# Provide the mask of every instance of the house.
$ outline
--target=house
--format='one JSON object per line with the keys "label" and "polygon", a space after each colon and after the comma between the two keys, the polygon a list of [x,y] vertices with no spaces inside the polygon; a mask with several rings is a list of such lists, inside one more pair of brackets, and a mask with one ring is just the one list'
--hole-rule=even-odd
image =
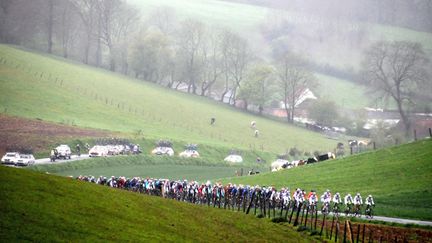
{"label": "house", "polygon": [[[304,118],[308,116],[307,110],[311,105],[317,98],[310,89],[306,88],[301,94],[295,103],[295,117],[302,117]],[[283,118],[283,117],[287,117],[287,113],[285,108],[285,104],[282,100],[278,102],[278,106],[279,107],[275,108],[266,109],[265,112],[270,115]]]}

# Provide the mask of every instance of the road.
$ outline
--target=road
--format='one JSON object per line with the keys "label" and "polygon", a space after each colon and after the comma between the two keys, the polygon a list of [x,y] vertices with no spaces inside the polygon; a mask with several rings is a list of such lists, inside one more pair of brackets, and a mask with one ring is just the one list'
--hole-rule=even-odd
{"label": "road", "polygon": [[82,155],[78,157],[77,155],[72,155],[70,160],[61,159],[57,159],[55,162],[51,162],[49,158],[38,159],[36,160],[34,165],[49,164],[54,164],[70,162],[87,159],[91,158],[87,155],[89,154],[82,154]]}
{"label": "road", "polygon": [[[432,226],[432,222],[430,221],[413,220],[407,219],[395,218],[379,216],[374,216],[372,220],[379,221],[389,222],[401,224],[410,224],[428,226]],[[371,219],[366,219],[363,215],[361,218],[366,220],[370,220]]]}

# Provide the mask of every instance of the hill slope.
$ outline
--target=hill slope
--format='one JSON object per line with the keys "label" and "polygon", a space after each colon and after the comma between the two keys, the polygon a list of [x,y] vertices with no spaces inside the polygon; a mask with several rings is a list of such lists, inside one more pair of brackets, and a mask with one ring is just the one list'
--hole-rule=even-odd
{"label": "hill slope", "polygon": [[432,183],[432,140],[429,139],[386,149],[366,153],[326,162],[314,164],[283,171],[248,177],[224,179],[225,182],[229,181],[235,183],[269,185],[274,185],[278,188],[288,186],[293,190],[298,187],[308,190],[317,189],[319,194],[329,188],[333,193],[339,192],[344,196],[348,193],[360,192],[364,198],[369,194],[373,194],[376,205],[376,213],[380,215],[428,220],[432,220],[432,191],[430,187]]}
{"label": "hill slope", "polygon": [[[44,56],[0,44],[0,112],[22,117],[35,118],[79,126],[110,130],[134,134],[142,134],[147,138],[167,138],[189,142],[247,149],[258,149],[280,153],[293,146],[306,150],[332,150],[337,142],[325,138],[319,134],[278,122],[250,115],[208,99],[176,92],[159,86],[129,78],[125,76],[75,63],[63,59],[50,56]],[[256,121],[260,134],[260,138],[255,138],[249,125],[252,120]],[[216,117],[216,124],[210,127],[209,123],[211,117]]]}
{"label": "hill slope", "polygon": [[4,241],[68,241],[77,242],[84,241],[88,242],[103,241],[130,241],[134,242],[155,241],[190,241],[199,242],[232,241],[254,241],[258,242],[267,241],[278,242],[288,238],[293,242],[303,242],[307,241],[287,226],[279,224],[274,224],[265,219],[259,219],[239,213],[212,208],[202,207],[156,197],[145,196],[134,193],[112,189],[91,184],[60,177],[0,166],[0,212],[2,216],[0,222],[0,238]]}

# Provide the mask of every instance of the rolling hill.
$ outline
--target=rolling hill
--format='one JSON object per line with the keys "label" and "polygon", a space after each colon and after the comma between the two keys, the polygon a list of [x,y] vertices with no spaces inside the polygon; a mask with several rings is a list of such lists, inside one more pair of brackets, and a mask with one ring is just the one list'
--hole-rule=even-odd
{"label": "rolling hill", "polygon": [[[391,100],[377,104],[375,100],[368,98],[366,87],[353,81],[330,75],[349,74],[353,76],[357,75],[364,57],[364,50],[377,41],[409,41],[421,43],[426,53],[432,58],[432,33],[417,31],[411,29],[385,25],[375,24],[368,22],[350,21],[346,19],[340,19],[336,16],[328,17],[317,16],[311,13],[280,9],[276,9],[245,3],[214,0],[179,0],[174,2],[169,0],[151,0],[145,1],[131,0],[130,3],[140,9],[144,18],[148,19],[152,11],[165,8],[169,10],[173,19],[181,20],[187,18],[193,18],[206,23],[209,29],[227,28],[247,39],[257,55],[269,60],[272,53],[272,46],[276,46],[278,51],[283,47],[307,57],[311,62],[319,68],[315,68],[318,86],[312,88],[315,93],[334,102],[343,108],[358,109],[367,106],[373,107],[378,106],[388,109],[397,109],[396,104]],[[277,28],[266,35],[264,29],[273,28]]]}
{"label": "rolling hill", "polygon": [[[76,63],[60,58],[47,55],[42,55],[0,44],[0,111],[5,114],[66,124],[81,127],[103,129],[154,140],[166,138],[177,141],[223,147],[227,149],[261,150],[276,153],[281,153],[292,147],[311,152],[318,150],[322,151],[333,150],[337,141],[327,139],[322,135],[304,129],[241,112],[233,108],[205,98],[188,95],[114,73]],[[249,125],[252,120],[256,121],[260,134],[260,138],[255,138]],[[211,117],[216,117],[216,124],[210,127],[209,123]]]}
{"label": "rolling hill", "polygon": [[[360,22],[339,21],[338,19],[331,19],[315,16],[312,14],[287,11],[282,9],[276,10],[262,6],[248,4],[215,0],[179,0],[174,2],[170,0],[149,0],[145,1],[135,0],[131,0],[130,3],[140,8],[144,16],[147,17],[154,10],[161,7],[167,7],[173,9],[177,18],[181,19],[186,18],[195,18],[211,26],[219,26],[231,29],[240,34],[248,39],[253,40],[251,44],[257,46],[260,51],[268,52],[269,47],[263,45],[263,39],[259,32],[261,25],[273,17],[280,15],[284,16],[290,28],[294,29],[305,24],[309,27],[312,27],[320,25],[329,27],[324,32],[329,31],[333,28],[337,29],[339,34],[362,29],[361,31],[369,34],[363,41],[391,40],[402,41],[413,41],[421,43],[429,55],[432,55],[432,33],[416,31],[406,28]],[[340,53],[341,46],[334,45],[329,50],[321,49],[312,52],[311,58],[321,64],[329,64],[336,67],[344,68],[348,66],[358,67],[362,56],[360,47],[349,48]],[[308,52],[312,47],[310,41],[312,39],[306,39],[306,46],[296,51]],[[306,33],[315,37],[321,33]],[[350,40],[342,40],[346,43]],[[295,35],[290,38],[297,38]]]}
{"label": "rolling hill", "polygon": [[1,216],[0,225],[0,240],[5,241],[38,241],[49,242],[53,241],[90,242],[123,241],[138,242],[158,241],[171,242],[187,241],[202,242],[230,241],[243,242],[261,242],[265,241],[280,242],[288,239],[292,242],[307,242],[311,240],[303,237],[289,226],[282,224],[275,224],[266,219],[259,219],[239,213],[195,205],[113,189],[75,180],[18,169],[0,166],[0,212]]}
{"label": "rolling hill", "polygon": [[386,216],[428,220],[432,220],[432,208],[430,202],[432,198],[432,191],[430,187],[432,183],[432,140],[428,139],[395,147],[369,152],[340,159],[314,164],[282,171],[254,176],[230,178],[222,180],[226,182],[239,183],[253,185],[273,185],[279,188],[288,186],[293,190],[298,187],[308,190],[315,189],[319,194],[329,188],[333,193],[340,192],[343,197],[348,193],[354,194],[359,191],[364,198],[369,194],[373,195],[376,203],[375,214]]}

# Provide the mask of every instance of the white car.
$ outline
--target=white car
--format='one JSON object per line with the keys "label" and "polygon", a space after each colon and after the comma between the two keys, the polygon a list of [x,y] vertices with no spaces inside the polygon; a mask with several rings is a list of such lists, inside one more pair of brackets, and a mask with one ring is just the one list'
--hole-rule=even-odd
{"label": "white car", "polygon": [[173,156],[174,154],[174,150],[170,147],[156,147],[156,148],[152,150],[152,154],[157,155],[164,155]]}
{"label": "white car", "polygon": [[15,165],[17,161],[19,158],[19,153],[15,152],[8,152],[2,157],[1,161],[3,165],[4,164]]}
{"label": "white car", "polygon": [[196,158],[200,156],[198,152],[199,151],[193,150],[186,150],[182,152],[178,155],[181,157],[188,158]]}
{"label": "white car", "polygon": [[56,146],[57,153],[58,151],[57,157],[60,158],[67,159],[71,159],[71,150],[69,146],[67,145],[61,145],[57,147]]}
{"label": "white car", "polygon": [[244,161],[243,160],[241,156],[239,155],[231,155],[227,156],[224,160],[224,161],[236,163],[240,163]]}
{"label": "white car", "polygon": [[109,152],[106,146],[103,146],[97,145],[93,147],[89,150],[89,157],[99,157],[106,156],[110,153]]}
{"label": "white car", "polygon": [[33,155],[31,154],[21,154],[20,153],[19,158],[16,163],[16,165],[20,166],[24,166],[33,165],[35,163],[35,159]]}

